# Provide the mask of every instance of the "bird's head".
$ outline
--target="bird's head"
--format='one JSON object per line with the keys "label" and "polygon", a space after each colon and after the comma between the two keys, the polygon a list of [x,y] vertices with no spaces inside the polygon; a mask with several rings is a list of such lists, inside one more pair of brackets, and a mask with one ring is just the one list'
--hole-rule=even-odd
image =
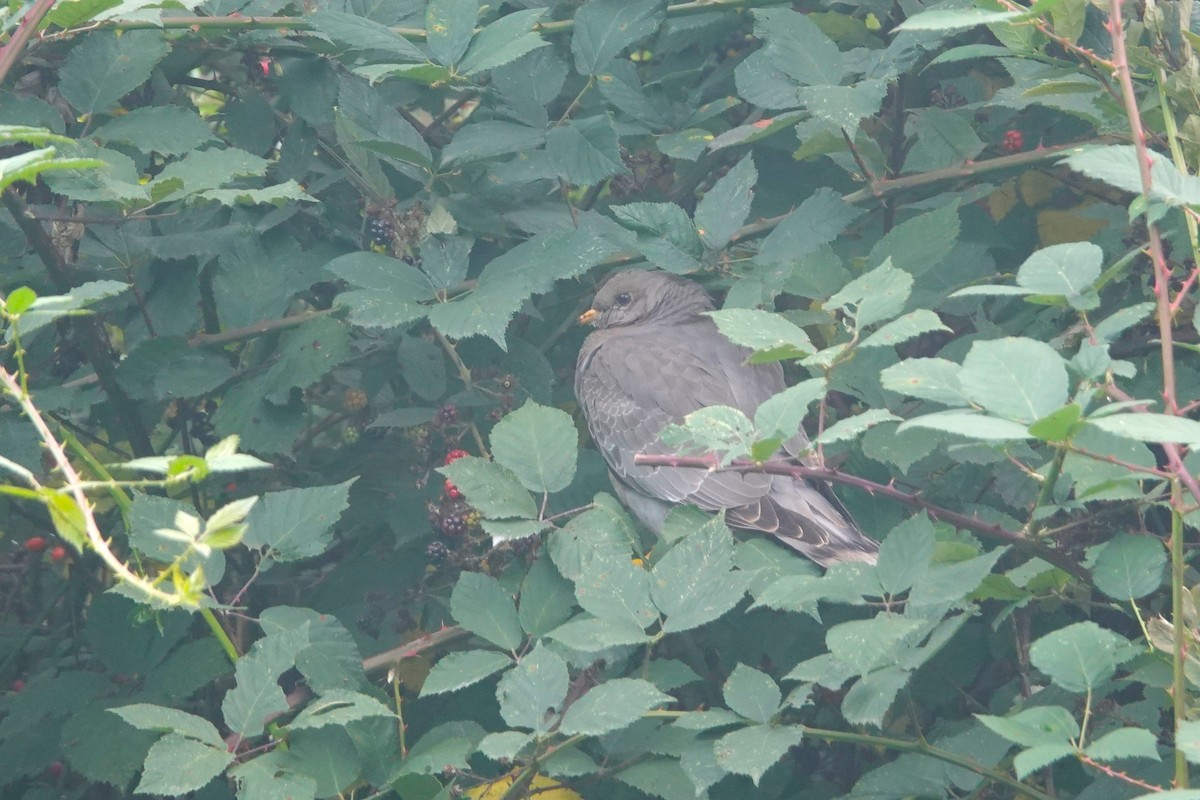
{"label": "bird's head", "polygon": [[579,317],[579,322],[602,329],[641,324],[679,323],[714,308],[712,300],[701,286],[685,278],[668,273],[639,270],[630,270],[614,274],[599,289],[589,310]]}

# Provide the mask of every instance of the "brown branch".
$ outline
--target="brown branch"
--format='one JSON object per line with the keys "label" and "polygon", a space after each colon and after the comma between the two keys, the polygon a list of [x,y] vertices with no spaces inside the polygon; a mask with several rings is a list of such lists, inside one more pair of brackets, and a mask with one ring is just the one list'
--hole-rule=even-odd
{"label": "brown branch", "polygon": [[363,660],[363,670],[369,674],[377,673],[396,665],[402,660],[415,657],[427,651],[446,644],[462,637],[468,636],[469,632],[459,626],[444,627],[439,630]]}
{"label": "brown branch", "polygon": [[925,511],[931,518],[999,540],[1032,554],[1084,581],[1090,581],[1090,576],[1081,566],[1063,554],[1044,545],[995,524],[932,504],[916,494],[905,492],[890,484],[882,484],[828,468],[800,466],[782,461],[757,462],[736,460],[729,466],[722,468],[718,459],[711,455],[691,457],[636,454],[633,463],[640,465],[705,469],[713,471],[725,470],[783,475],[799,479],[817,480],[852,486],[871,494],[886,497],[907,506]]}
{"label": "brown branch", "polygon": [[193,347],[222,345],[263,335],[267,333],[299,326],[315,318],[332,313],[334,309],[328,309],[275,319],[261,321],[251,325],[215,333],[197,334],[189,339],[188,344]]}

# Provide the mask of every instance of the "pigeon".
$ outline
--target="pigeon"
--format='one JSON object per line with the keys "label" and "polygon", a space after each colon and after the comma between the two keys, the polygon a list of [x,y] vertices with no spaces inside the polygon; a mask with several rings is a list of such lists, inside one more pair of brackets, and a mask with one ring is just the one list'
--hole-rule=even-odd
{"label": "pigeon", "polygon": [[[635,464],[636,454],[677,455],[658,438],[663,429],[699,409],[717,405],[731,406],[752,418],[759,404],[786,388],[780,364],[748,364],[751,351],[728,340],[704,312],[714,310],[712,299],[699,284],[671,273],[631,270],[617,273],[604,283],[579,321],[597,327],[584,341],[577,361],[575,392],[591,436],[608,465],[612,484],[620,501],[651,531],[659,533],[668,511],[676,505],[691,504],[709,512],[725,512],[725,520],[734,528],[767,534],[823,567],[844,561],[875,563],[879,544],[861,531],[827,484],[782,475]],[[788,446],[798,453],[809,444],[801,430]]]}

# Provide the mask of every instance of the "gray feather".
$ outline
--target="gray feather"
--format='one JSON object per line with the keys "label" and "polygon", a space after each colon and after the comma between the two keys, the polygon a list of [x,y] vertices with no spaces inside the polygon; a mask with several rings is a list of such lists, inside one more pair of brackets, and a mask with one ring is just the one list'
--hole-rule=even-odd
{"label": "gray feather", "polygon": [[[630,271],[614,275],[601,289],[592,305],[598,329],[585,340],[577,365],[575,391],[595,443],[608,464],[613,485],[620,500],[646,525],[657,533],[670,506],[687,502],[710,512],[725,510],[728,522],[735,527],[771,534],[783,543],[822,565],[844,560],[874,562],[878,544],[860,531],[828,487],[784,476],[636,465],[633,458],[637,453],[674,454],[658,438],[663,428],[706,406],[731,405],[752,417],[761,402],[786,388],[779,364],[748,365],[749,351],[729,341],[702,312],[713,308],[709,297],[696,283],[665,273]],[[802,448],[807,442],[801,432],[791,444]]]}

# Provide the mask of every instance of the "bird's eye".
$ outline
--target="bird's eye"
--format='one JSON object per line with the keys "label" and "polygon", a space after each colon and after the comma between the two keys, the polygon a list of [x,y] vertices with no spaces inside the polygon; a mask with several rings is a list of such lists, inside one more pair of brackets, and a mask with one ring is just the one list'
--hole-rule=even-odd
{"label": "bird's eye", "polygon": [[631,296],[627,293],[620,293],[615,299],[616,304],[621,307],[628,306],[631,302]]}

